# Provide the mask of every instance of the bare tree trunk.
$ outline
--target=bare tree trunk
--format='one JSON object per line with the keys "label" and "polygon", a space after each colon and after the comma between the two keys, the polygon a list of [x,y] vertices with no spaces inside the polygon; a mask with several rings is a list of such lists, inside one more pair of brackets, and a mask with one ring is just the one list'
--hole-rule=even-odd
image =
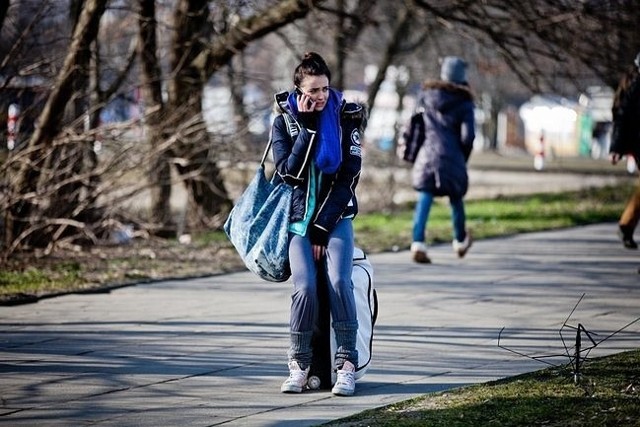
{"label": "bare tree trunk", "polygon": [[[73,38],[62,67],[58,75],[57,81],[48,99],[38,120],[38,124],[29,142],[30,149],[41,144],[48,145],[60,130],[64,108],[72,95],[73,85],[79,71],[76,67],[76,57],[80,52],[89,50],[91,43],[96,39],[100,19],[104,12],[108,0],[87,0],[74,31]],[[23,165],[23,169],[28,167]]]}
{"label": "bare tree trunk", "polygon": [[[83,191],[86,183],[72,178],[81,174],[84,168],[84,162],[92,148],[90,142],[85,141],[75,144],[66,144],[53,150],[51,156],[46,160],[51,170],[58,170],[49,178],[51,182],[60,183],[61,203],[51,203],[48,209],[43,214],[46,218],[53,217],[71,218],[80,213],[78,209],[83,194],[89,194],[91,190]],[[74,60],[74,78],[72,84],[72,103],[68,103],[65,110],[65,114],[69,122],[74,122],[76,134],[80,134],[87,130],[87,122],[89,111],[89,93],[90,67],[92,52],[92,48],[95,48],[95,37],[86,47],[78,50]],[[73,24],[74,32],[77,27],[85,4],[85,0],[73,0],[71,4],[70,13]]]}
{"label": "bare tree trunk", "polygon": [[396,54],[400,50],[399,48],[403,41],[406,39],[411,19],[411,15],[407,9],[403,8],[399,13],[389,42],[383,56],[378,65],[378,69],[376,77],[369,87],[367,102],[372,109],[381,85],[385,78],[386,72],[389,66],[392,64]]}
{"label": "bare tree trunk", "polygon": [[357,43],[358,38],[369,22],[369,18],[375,9],[376,0],[359,0],[352,11],[348,11],[344,0],[337,0],[338,27],[336,33],[336,59],[335,70],[332,74],[332,85],[341,90],[345,88],[345,76],[346,62],[349,56],[350,51]]}
{"label": "bare tree trunk", "polygon": [[141,62],[141,85],[142,99],[145,106],[145,132],[147,139],[147,144],[154,153],[149,171],[149,176],[151,184],[151,219],[153,223],[160,224],[160,229],[155,233],[162,236],[175,235],[175,225],[171,212],[170,200],[171,194],[171,173],[168,150],[158,148],[166,139],[166,135],[163,129],[163,120],[165,107],[162,98],[162,90],[161,83],[162,75],[157,56],[156,15],[155,0],[140,0],[139,31],[138,51]]}
{"label": "bare tree trunk", "polygon": [[234,115],[234,121],[237,131],[235,145],[241,151],[247,151],[250,146],[250,141],[248,129],[248,125],[250,118],[246,110],[244,102],[244,95],[243,91],[246,84],[246,80],[244,76],[244,55],[241,51],[229,64],[228,73],[229,86],[231,91],[231,98]]}
{"label": "bare tree trunk", "polygon": [[332,84],[339,90],[344,90],[345,84],[345,75],[347,52],[347,48],[348,40],[345,29],[345,0],[337,0],[338,26],[338,30],[336,33],[336,61]]}
{"label": "bare tree trunk", "polygon": [[[10,244],[24,229],[28,224],[34,208],[34,203],[27,195],[36,193],[40,176],[40,169],[44,163],[42,156],[43,149],[50,148],[54,139],[60,131],[64,109],[73,93],[74,82],[83,70],[78,70],[76,58],[83,52],[88,51],[92,42],[96,39],[100,19],[105,11],[107,0],[86,0],[73,34],[72,41],[57,79],[38,120],[38,124],[28,143],[27,160],[22,162],[12,186],[13,197],[7,217],[5,240]],[[48,205],[55,206],[59,204],[57,200],[51,200]]]}
{"label": "bare tree trunk", "polygon": [[[172,148],[177,159],[176,167],[188,191],[194,209],[188,209],[191,225],[219,226],[222,221],[222,216],[228,212],[231,204],[212,151],[211,142],[204,123],[202,108],[202,92],[208,77],[194,63],[195,58],[205,49],[204,41],[209,37],[207,23],[209,11],[207,0],[179,0],[174,17],[176,33],[172,48],[171,61],[173,78],[169,82],[169,110],[167,120],[171,127],[172,134],[177,136]],[[185,121],[190,124],[185,128]]]}
{"label": "bare tree trunk", "polygon": [[[251,42],[307,14],[312,6],[325,2],[321,0],[284,0],[260,13],[240,20],[226,32],[207,43],[211,38],[206,24],[209,11],[207,0],[179,0],[176,8],[175,19],[176,34],[171,51],[172,78],[169,82],[169,100],[167,108],[168,131],[179,137],[173,145],[174,157],[179,159],[176,166],[196,207],[189,212],[196,214],[199,222],[211,226],[220,226],[231,205],[216,159],[216,153],[207,134],[202,113],[202,90],[209,77],[228,64],[231,59]],[[184,121],[189,123],[187,130],[184,125]]]}

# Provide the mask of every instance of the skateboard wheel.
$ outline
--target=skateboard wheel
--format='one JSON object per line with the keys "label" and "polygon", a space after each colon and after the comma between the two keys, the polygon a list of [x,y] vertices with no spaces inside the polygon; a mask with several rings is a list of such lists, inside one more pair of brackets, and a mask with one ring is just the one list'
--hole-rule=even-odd
{"label": "skateboard wheel", "polygon": [[321,382],[319,378],[317,376],[313,375],[308,378],[307,383],[309,389],[316,390],[320,388]]}

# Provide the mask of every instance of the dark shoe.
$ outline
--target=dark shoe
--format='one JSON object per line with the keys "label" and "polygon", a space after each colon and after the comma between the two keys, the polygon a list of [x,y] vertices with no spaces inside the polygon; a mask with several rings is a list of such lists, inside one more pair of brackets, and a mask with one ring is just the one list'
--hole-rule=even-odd
{"label": "dark shoe", "polygon": [[431,261],[426,252],[422,251],[417,251],[413,253],[413,260],[417,263],[429,264],[432,262]]}
{"label": "dark shoe", "polygon": [[427,254],[427,245],[423,242],[412,242],[411,249],[413,259],[416,263],[429,264],[431,263],[431,261]]}
{"label": "dark shoe", "polygon": [[466,236],[463,242],[458,242],[455,238],[452,242],[453,250],[457,254],[459,258],[463,258],[471,246],[472,244],[472,238],[470,233],[467,229]]}
{"label": "dark shoe", "polygon": [[637,243],[634,241],[633,237],[634,229],[628,226],[619,225],[619,236],[621,239],[625,248],[630,249],[637,249],[638,247]]}

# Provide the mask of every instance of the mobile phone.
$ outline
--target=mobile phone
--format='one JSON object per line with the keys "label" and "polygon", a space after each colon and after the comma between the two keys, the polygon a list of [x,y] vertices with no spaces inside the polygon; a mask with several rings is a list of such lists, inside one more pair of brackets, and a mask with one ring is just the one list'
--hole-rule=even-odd
{"label": "mobile phone", "polygon": [[[295,93],[298,95],[296,96],[302,96],[303,94],[302,90],[298,87],[296,85],[295,89]],[[307,101],[307,108],[309,108],[312,106],[313,102],[312,98]]]}

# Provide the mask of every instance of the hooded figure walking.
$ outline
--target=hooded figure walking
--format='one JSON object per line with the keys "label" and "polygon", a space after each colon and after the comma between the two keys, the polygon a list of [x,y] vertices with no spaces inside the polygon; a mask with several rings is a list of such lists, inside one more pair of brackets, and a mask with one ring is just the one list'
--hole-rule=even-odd
{"label": "hooded figure walking", "polygon": [[459,57],[449,56],[442,60],[440,80],[426,82],[418,99],[416,111],[421,111],[424,123],[424,141],[417,152],[412,172],[412,185],[418,191],[418,195],[413,224],[411,252],[414,261],[420,263],[432,262],[427,254],[426,233],[429,215],[434,197],[447,196],[450,202],[453,228],[453,250],[461,259],[472,245],[472,238],[466,227],[466,218],[463,198],[468,190],[467,162],[471,153],[475,136],[474,101],[467,80],[467,63]]}

